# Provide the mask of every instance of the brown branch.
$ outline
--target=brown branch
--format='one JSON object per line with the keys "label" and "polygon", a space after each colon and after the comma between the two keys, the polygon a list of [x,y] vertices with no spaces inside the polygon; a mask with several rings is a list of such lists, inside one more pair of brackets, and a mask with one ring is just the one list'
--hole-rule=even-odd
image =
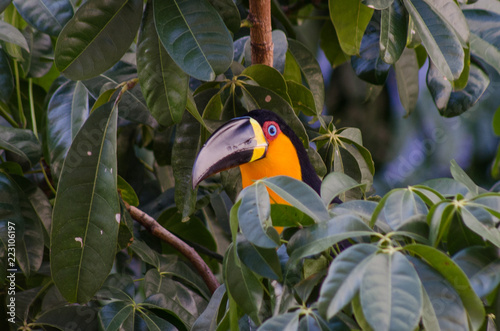
{"label": "brown branch", "polygon": [[251,24],[250,32],[252,64],[264,64],[273,67],[273,53],[274,45],[272,39],[271,8],[271,0],[249,0],[249,12],[248,19]]}
{"label": "brown branch", "polygon": [[163,227],[153,218],[144,212],[137,208],[129,205],[125,203],[127,211],[129,212],[133,219],[137,221],[141,224],[155,236],[169,244],[175,249],[185,256],[194,266],[203,279],[212,294],[220,286],[215,276],[207,265],[194,249]]}

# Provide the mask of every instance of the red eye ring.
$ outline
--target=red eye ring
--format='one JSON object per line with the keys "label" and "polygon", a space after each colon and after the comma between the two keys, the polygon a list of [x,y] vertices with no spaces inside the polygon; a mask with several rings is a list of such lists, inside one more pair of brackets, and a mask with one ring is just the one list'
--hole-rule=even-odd
{"label": "red eye ring", "polygon": [[274,140],[281,132],[279,125],[276,122],[272,121],[266,121],[263,126],[263,128],[264,134],[267,140],[270,141]]}

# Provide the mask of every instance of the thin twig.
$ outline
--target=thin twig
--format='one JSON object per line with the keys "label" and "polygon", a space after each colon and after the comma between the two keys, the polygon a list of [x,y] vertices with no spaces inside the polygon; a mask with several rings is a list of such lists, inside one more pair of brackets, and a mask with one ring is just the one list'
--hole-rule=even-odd
{"label": "thin twig", "polygon": [[220,286],[214,274],[208,266],[195,250],[159,224],[156,220],[144,212],[137,208],[129,205],[125,203],[127,211],[129,212],[133,219],[137,221],[154,235],[169,244],[175,249],[185,256],[193,265],[203,279],[212,294]]}

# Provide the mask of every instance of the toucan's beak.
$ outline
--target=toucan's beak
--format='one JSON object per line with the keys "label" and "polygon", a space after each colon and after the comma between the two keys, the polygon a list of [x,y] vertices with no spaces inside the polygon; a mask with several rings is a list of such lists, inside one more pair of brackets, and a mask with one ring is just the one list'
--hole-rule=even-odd
{"label": "toucan's beak", "polygon": [[246,163],[255,161],[264,157],[266,153],[268,145],[262,129],[259,123],[251,117],[246,116],[233,119],[223,125],[213,133],[201,149],[193,166],[192,177],[193,189],[206,178],[214,174],[240,165]]}

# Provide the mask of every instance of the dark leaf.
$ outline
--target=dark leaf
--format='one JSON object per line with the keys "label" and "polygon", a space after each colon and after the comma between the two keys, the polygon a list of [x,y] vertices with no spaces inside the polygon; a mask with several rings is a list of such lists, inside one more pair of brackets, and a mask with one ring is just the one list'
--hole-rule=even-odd
{"label": "dark leaf", "polygon": [[404,10],[404,8],[400,0],[396,0],[392,1],[383,1],[390,4],[381,11],[380,32],[380,38],[379,42],[380,46],[380,55],[383,61],[389,64],[393,64],[397,62],[404,50],[406,45],[407,33],[407,15]]}
{"label": "dark leaf", "polygon": [[54,0],[50,1],[46,0],[13,0],[13,3],[19,13],[23,18],[26,21],[32,26],[38,30],[52,36],[58,36],[61,31],[66,24],[73,16],[73,6],[69,0]]}

